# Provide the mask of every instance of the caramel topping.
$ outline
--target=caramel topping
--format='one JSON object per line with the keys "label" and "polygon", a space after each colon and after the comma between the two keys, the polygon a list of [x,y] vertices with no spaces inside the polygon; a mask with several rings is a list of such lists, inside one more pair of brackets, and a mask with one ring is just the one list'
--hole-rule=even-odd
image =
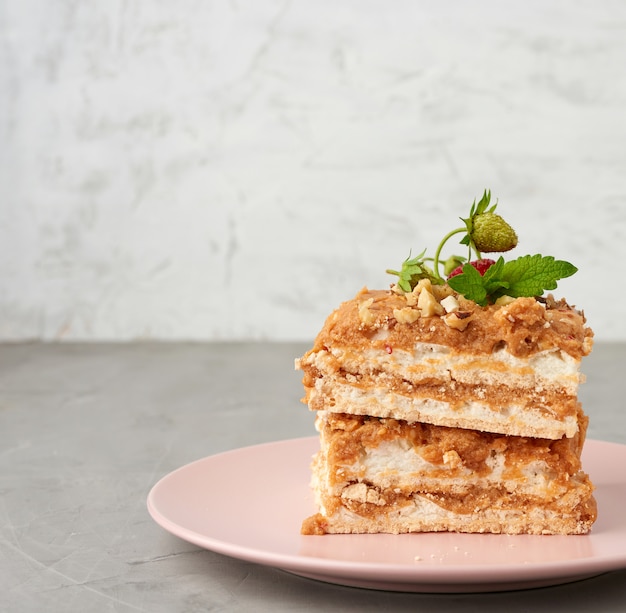
{"label": "caramel topping", "polygon": [[[453,292],[448,286],[432,286],[432,294],[438,302],[453,294],[468,325],[462,329],[448,325],[444,315],[409,317],[410,306],[405,295],[388,290],[369,290],[365,288],[353,299],[344,303],[328,317],[316,340],[312,352],[333,346],[349,346],[357,350],[371,347],[412,350],[416,342],[434,343],[450,347],[454,351],[469,351],[479,354],[487,354],[504,345],[513,356],[524,357],[548,349],[557,348],[578,359],[590,352],[593,333],[585,324],[584,314],[567,305],[564,301],[557,302],[551,297],[541,302],[534,298],[519,298],[506,305],[491,305],[482,307]],[[384,339],[379,338],[381,329],[385,330]],[[400,322],[396,316],[401,313]]]}

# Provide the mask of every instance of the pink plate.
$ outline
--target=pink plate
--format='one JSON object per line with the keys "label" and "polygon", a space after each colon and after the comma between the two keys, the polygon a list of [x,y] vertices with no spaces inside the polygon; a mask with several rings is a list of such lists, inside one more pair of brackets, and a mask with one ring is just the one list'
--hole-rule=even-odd
{"label": "pink plate", "polygon": [[566,583],[626,567],[626,471],[626,445],[588,440],[583,455],[583,466],[596,486],[599,517],[590,535],[581,536],[517,536],[444,533],[302,536],[299,531],[302,520],[316,511],[309,487],[311,457],[318,448],[318,437],[308,437],[247,447],[208,457],[180,468],[161,479],[152,489],[148,497],[148,509],[154,520],[170,533],[206,549],[243,560],[279,568],[301,576],[343,585],[375,589],[415,592],[478,592],[522,589]]}

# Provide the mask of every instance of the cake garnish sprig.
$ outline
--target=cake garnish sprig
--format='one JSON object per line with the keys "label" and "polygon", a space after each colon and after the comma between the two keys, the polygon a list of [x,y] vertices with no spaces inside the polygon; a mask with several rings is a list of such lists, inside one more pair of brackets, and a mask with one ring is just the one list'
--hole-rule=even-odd
{"label": "cake garnish sprig", "polygon": [[[447,233],[438,245],[433,259],[426,257],[426,250],[413,258],[409,257],[404,261],[400,271],[388,269],[388,273],[398,276],[397,286],[404,292],[411,292],[421,279],[428,279],[434,284],[447,284],[458,293],[482,306],[495,303],[500,297],[507,296],[512,298],[541,296],[545,291],[556,289],[558,281],[574,274],[578,269],[569,262],[538,254],[526,255],[506,261],[502,255],[496,260],[483,257],[483,253],[500,253],[510,251],[517,246],[518,238],[514,229],[496,212],[497,203],[491,206],[491,191],[485,190],[479,202],[473,201],[468,218],[461,218],[465,225]],[[468,257],[453,255],[443,261],[441,256],[443,248],[450,238],[463,233],[460,243],[468,247]]]}

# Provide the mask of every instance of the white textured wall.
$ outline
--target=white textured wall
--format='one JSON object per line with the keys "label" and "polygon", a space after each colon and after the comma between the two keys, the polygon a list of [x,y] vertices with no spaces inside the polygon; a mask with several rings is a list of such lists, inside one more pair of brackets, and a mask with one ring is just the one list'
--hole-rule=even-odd
{"label": "white textured wall", "polygon": [[340,0],[292,1],[2,0],[0,10],[0,339],[45,339],[311,339],[330,310],[364,285],[384,288],[391,279],[384,271],[425,247],[433,248],[487,186],[500,201],[499,210],[517,228],[521,245],[513,254],[541,252],[572,261],[581,271],[556,291],[585,310],[598,338],[626,340],[626,295],[621,266],[626,260],[626,5],[620,0],[552,2]]}

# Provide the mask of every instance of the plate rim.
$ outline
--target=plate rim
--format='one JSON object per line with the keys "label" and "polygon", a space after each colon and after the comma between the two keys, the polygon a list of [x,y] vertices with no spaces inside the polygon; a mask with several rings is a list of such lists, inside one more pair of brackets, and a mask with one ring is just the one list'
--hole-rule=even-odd
{"label": "plate rim", "polygon": [[[451,588],[455,585],[461,588],[489,583],[490,587],[501,585],[514,585],[510,589],[520,589],[575,581],[626,567],[626,553],[594,557],[536,562],[511,567],[498,564],[478,563],[474,565],[447,564],[443,566],[410,566],[406,564],[350,561],[324,558],[309,555],[284,553],[261,550],[255,547],[236,544],[203,534],[178,524],[164,515],[154,501],[161,489],[192,467],[244,453],[260,451],[264,448],[281,446],[288,447],[304,443],[311,446],[306,453],[314,452],[319,442],[319,436],[313,435],[256,443],[222,451],[191,461],[162,476],[150,489],[146,501],[149,514],[158,525],[175,536],[200,547],[232,558],[280,569],[298,575],[338,584],[365,587],[372,582],[402,586],[408,584],[417,588],[426,583],[432,587]],[[600,447],[611,447],[626,452],[626,445],[619,443],[590,438],[585,443],[585,449]],[[335,535],[310,535],[305,538],[331,538]],[[572,538],[593,538],[593,533],[586,535],[572,535]],[[409,535],[387,535],[391,538],[404,537]],[[537,583],[539,574],[545,580]],[[373,589],[396,589],[391,587]],[[482,535],[496,537],[501,535]]]}

